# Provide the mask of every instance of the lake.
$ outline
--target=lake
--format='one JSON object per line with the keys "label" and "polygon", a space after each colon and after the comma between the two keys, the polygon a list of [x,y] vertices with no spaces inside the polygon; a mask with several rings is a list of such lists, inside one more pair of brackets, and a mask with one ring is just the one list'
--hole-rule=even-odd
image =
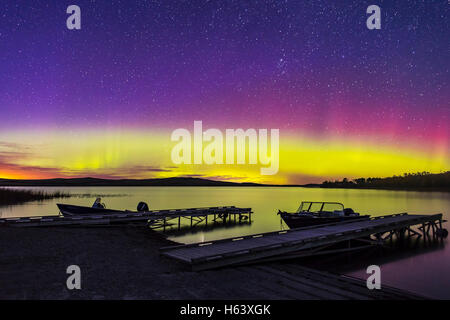
{"label": "lake", "polygon": [[[0,207],[0,217],[35,216],[59,214],[55,203],[61,202],[79,205],[91,206],[96,196],[101,196],[107,208],[135,210],[139,201],[146,201],[151,209],[163,209],[233,205],[239,207],[252,207],[252,223],[225,227],[220,226],[210,229],[199,228],[179,235],[169,231],[169,238],[178,242],[189,243],[278,230],[285,228],[276,212],[280,209],[284,211],[296,211],[301,201],[325,201],[340,202],[358,212],[375,216],[405,212],[412,214],[425,214],[444,213],[444,219],[449,220],[450,204],[450,194],[442,192],[423,192],[371,190],[270,187],[47,187],[43,188],[31,187],[25,189],[39,189],[49,191],[61,191],[76,195],[71,198],[50,200],[43,202],[35,202],[9,207]],[[425,245],[381,254],[372,250],[361,255],[328,261],[327,270],[334,271],[361,278],[367,278],[365,271],[370,264],[378,264],[381,268],[382,283],[435,298],[450,299],[450,251],[447,238],[441,244]],[[446,222],[443,227],[450,229]]]}

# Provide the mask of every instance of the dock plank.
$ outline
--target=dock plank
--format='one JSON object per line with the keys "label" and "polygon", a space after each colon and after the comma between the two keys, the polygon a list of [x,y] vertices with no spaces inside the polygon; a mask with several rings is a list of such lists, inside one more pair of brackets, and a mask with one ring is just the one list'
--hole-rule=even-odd
{"label": "dock plank", "polygon": [[294,264],[277,264],[274,268],[279,268],[298,276],[305,277],[313,281],[326,283],[353,292],[366,295],[371,299],[427,299],[425,297],[409,292],[388,286],[383,285],[381,290],[368,290],[366,283],[364,280],[317,270]]}
{"label": "dock plank", "polygon": [[328,299],[351,299],[366,300],[370,298],[367,294],[356,293],[349,290],[346,290],[327,282],[321,282],[309,279],[303,276],[301,277],[290,274],[286,271],[266,266],[256,266],[255,268],[271,273],[281,278],[294,283],[298,283],[305,287],[307,287],[313,292],[317,292],[320,296],[325,297]]}

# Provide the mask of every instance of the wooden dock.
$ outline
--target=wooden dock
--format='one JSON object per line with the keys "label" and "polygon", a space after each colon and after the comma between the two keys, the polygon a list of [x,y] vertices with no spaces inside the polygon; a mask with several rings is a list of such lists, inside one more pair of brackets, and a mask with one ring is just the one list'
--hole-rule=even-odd
{"label": "wooden dock", "polygon": [[[221,207],[191,208],[183,209],[161,210],[155,210],[143,212],[127,211],[117,213],[95,214],[90,215],[68,216],[57,215],[49,216],[10,218],[0,219],[0,226],[11,227],[38,227],[61,226],[92,225],[138,224],[148,224],[152,229],[160,228],[164,229],[169,226],[176,224],[180,228],[183,221],[187,220],[190,226],[193,227],[203,222],[207,224],[209,217],[210,222],[224,222],[231,221],[251,223],[251,217],[252,213],[251,208],[240,208],[232,206],[225,206]],[[177,223],[171,223],[174,219]]]}
{"label": "wooden dock", "polygon": [[[208,242],[166,247],[160,249],[162,255],[190,264],[194,270],[203,270],[232,265],[253,263],[263,261],[279,260],[296,257],[301,257],[360,249],[351,246],[351,241],[359,240],[367,246],[375,244],[381,244],[395,236],[399,237],[412,236],[430,236],[430,229],[435,237],[438,230],[442,229],[442,214],[428,215],[409,215],[403,213],[399,214],[376,217],[368,220],[361,220],[350,222],[341,222],[309,227],[232,238]],[[348,247],[338,248],[332,246],[348,242]],[[411,228],[417,225],[422,234]]]}
{"label": "wooden dock", "polygon": [[217,270],[203,271],[208,272],[219,277],[221,273],[227,272],[227,278],[234,281],[240,281],[239,294],[251,297],[258,293],[257,298],[263,299],[302,300],[423,300],[428,298],[423,296],[382,284],[381,289],[369,290],[365,281],[357,278],[321,271],[290,263],[272,263],[265,265],[239,266],[238,267]]}

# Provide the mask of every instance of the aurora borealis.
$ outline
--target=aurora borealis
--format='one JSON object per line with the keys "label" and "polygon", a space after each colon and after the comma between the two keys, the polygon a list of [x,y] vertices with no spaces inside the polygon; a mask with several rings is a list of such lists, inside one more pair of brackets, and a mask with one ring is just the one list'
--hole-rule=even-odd
{"label": "aurora borealis", "polygon": [[[418,171],[442,172],[450,169],[448,114],[450,109],[448,34],[450,30],[448,1],[303,1],[211,0],[49,1],[4,0],[0,6],[0,178],[100,177],[117,178],[139,178],[193,176],[225,180],[279,183],[305,183],[345,177],[387,176]],[[170,133],[177,128],[191,128],[194,120],[201,120],[207,128],[280,128],[280,170],[276,176],[261,176],[257,165],[174,165],[170,159]],[[73,3],[81,7],[82,30],[67,30],[66,25],[66,8]],[[382,30],[366,29],[366,9],[371,3],[381,6]]]}

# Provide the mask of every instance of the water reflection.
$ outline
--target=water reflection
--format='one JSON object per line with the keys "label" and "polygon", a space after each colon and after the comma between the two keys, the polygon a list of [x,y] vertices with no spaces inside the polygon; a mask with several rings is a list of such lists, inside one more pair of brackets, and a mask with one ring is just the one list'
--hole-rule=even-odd
{"label": "water reflection", "polygon": [[[445,220],[449,220],[450,198],[448,193],[438,192],[417,192],[399,191],[301,188],[257,187],[64,187],[55,187],[51,188],[28,188],[67,192],[78,195],[93,195],[93,197],[77,197],[61,200],[62,202],[80,205],[91,205],[97,195],[102,195],[108,208],[134,210],[140,201],[146,201],[152,209],[163,209],[233,205],[241,207],[252,207],[252,224],[246,224],[223,226],[217,225],[178,232],[174,230],[169,232],[169,238],[177,242],[190,243],[280,230],[282,226],[280,218],[276,213],[279,209],[286,211],[296,211],[301,201],[319,201],[342,202],[347,207],[351,207],[357,212],[374,216],[406,212],[413,214],[428,214],[443,213]],[[381,255],[371,250],[360,252],[361,256],[351,256],[354,261],[353,265],[335,261],[333,257],[324,257],[326,269],[331,270],[345,266],[342,270],[353,276],[365,278],[365,267],[371,264],[379,264],[382,270],[382,281],[391,285],[437,298],[450,298],[450,276],[447,272],[450,266],[450,249],[446,245],[447,239],[439,244],[424,244],[422,239],[417,242],[416,246],[404,247],[399,250],[385,252]],[[58,213],[56,204],[60,200],[52,200],[40,203],[31,203],[10,207],[0,207],[1,217],[54,215]],[[444,224],[445,228],[450,229],[448,225]]]}

